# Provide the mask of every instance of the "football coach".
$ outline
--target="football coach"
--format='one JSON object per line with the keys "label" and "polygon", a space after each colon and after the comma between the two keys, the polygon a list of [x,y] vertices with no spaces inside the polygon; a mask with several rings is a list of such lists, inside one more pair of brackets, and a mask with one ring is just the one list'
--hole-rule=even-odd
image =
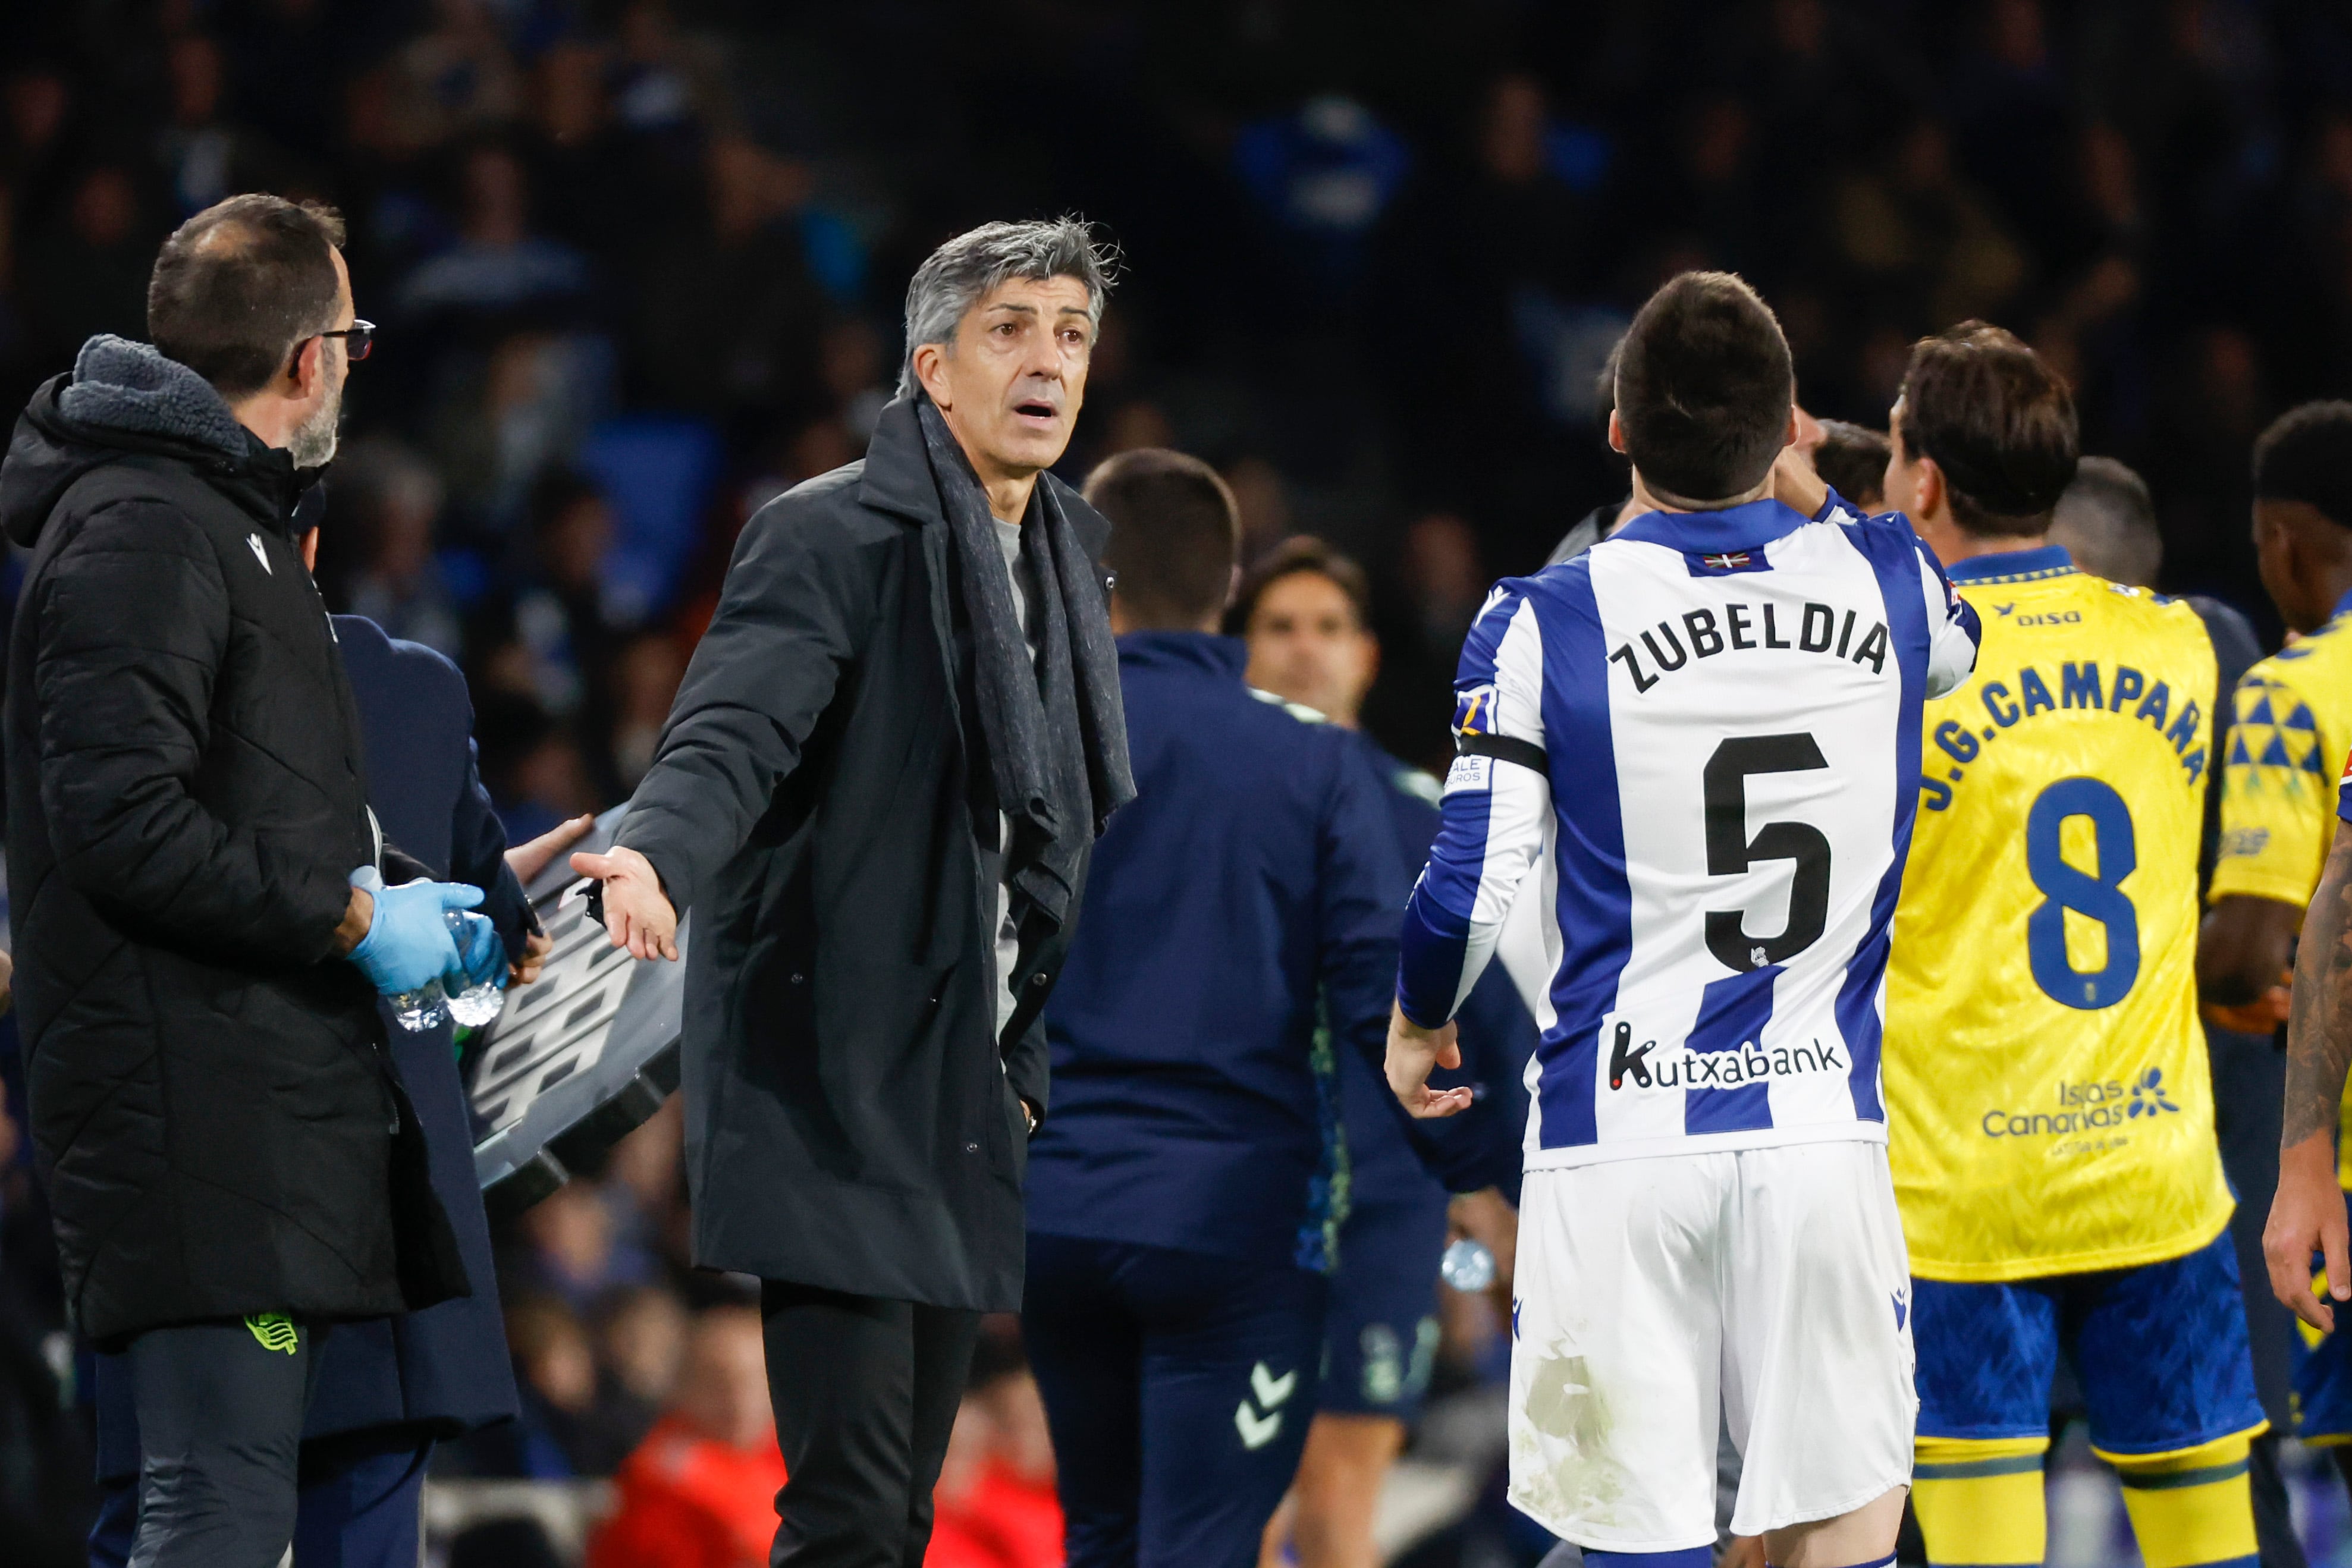
{"label": "football coach", "polygon": [[1108,279],[1087,225],[1067,220],[984,225],[947,241],[917,269],[906,302],[907,366],[863,459],[797,486],[749,521],[647,774],[608,854],[574,856],[574,868],[599,879],[611,939],[640,957],[675,957],[676,909],[695,909],[683,1071],[697,1263],[761,1278],[768,1375],[788,1479],[779,1497],[775,1568],[916,1568],[929,1537],[932,1497],[982,1313],[1022,1304],[1025,1140],[1046,1112],[1047,1053],[1040,1014],[1069,947],[1092,845],[1110,813],[1133,796],[1102,560],[1109,525],[1046,469],[1062,456],[1078,414]]}
{"label": "football coach", "polygon": [[[299,1443],[322,1333],[336,1321],[382,1317],[467,1294],[468,1277],[430,1179],[419,1121],[391,1066],[375,998],[467,971],[444,913],[481,902],[481,891],[423,878],[385,888],[386,846],[368,808],[359,718],[324,608],[297,546],[296,505],[332,454],[344,374],[365,351],[332,212],[257,194],[236,196],[191,218],[163,245],[148,289],[149,345],[101,335],[31,399],[0,468],[0,522],[31,559],[10,638],[5,710],[7,870],[17,915],[16,985],[26,1054],[30,1120],[75,1326],[102,1350],[125,1350],[141,1442],[136,1562],[143,1568],[269,1568],[294,1532]],[[489,923],[467,916],[468,951]]]}

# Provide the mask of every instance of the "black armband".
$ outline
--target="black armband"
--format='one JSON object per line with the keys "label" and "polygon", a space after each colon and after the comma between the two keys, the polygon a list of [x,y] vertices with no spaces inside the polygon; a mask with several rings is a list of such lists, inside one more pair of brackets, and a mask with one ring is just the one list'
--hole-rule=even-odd
{"label": "black armband", "polygon": [[1516,738],[1480,733],[1458,734],[1455,738],[1456,754],[1463,756],[1483,756],[1519,766],[1548,776],[1548,756],[1544,748],[1530,742]]}

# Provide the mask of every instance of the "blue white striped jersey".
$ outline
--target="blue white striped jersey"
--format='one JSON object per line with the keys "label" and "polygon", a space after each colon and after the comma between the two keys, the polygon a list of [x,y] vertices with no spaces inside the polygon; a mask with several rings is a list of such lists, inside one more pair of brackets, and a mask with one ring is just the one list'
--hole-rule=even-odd
{"label": "blue white striped jersey", "polygon": [[1537,1009],[1542,1041],[1528,1071],[1528,1167],[1819,1140],[1885,1140],[1878,1073],[1886,948],[1918,790],[1921,705],[1963,682],[1974,667],[1978,622],[1899,514],[1864,519],[1834,496],[1812,519],[1769,498],[1717,512],[1644,515],[1580,558],[1497,586],[1465,642],[1456,682],[1457,758],[1445,786],[1439,838],[1407,907],[1398,997],[1405,1014],[1426,1026],[1447,1019],[1486,964],[1517,898],[1537,896],[1551,981]]}

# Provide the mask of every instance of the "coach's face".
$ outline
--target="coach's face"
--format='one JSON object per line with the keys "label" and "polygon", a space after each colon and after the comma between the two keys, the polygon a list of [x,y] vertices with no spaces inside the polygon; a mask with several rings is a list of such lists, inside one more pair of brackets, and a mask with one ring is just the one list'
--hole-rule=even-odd
{"label": "coach's face", "polygon": [[1094,336],[1087,286],[1073,277],[1011,279],[981,299],[965,315],[950,345],[921,345],[913,359],[916,373],[982,477],[1027,476],[1059,462],[1068,444],[1082,403]]}

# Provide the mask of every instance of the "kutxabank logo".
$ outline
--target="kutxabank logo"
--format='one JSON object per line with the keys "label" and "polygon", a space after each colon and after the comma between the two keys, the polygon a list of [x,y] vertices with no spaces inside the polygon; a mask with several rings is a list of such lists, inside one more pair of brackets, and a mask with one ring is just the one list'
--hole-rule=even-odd
{"label": "kutxabank logo", "polygon": [[1613,1026],[1607,1082],[1612,1092],[1624,1090],[1628,1077],[1639,1090],[1734,1088],[1767,1079],[1824,1071],[1846,1072],[1850,1066],[1834,1044],[1825,1045],[1816,1039],[1809,1046],[1766,1049],[1753,1038],[1721,1051],[1674,1050],[1654,1061],[1648,1059],[1659,1043],[1654,1039],[1634,1047],[1631,1023],[1622,1020]]}

